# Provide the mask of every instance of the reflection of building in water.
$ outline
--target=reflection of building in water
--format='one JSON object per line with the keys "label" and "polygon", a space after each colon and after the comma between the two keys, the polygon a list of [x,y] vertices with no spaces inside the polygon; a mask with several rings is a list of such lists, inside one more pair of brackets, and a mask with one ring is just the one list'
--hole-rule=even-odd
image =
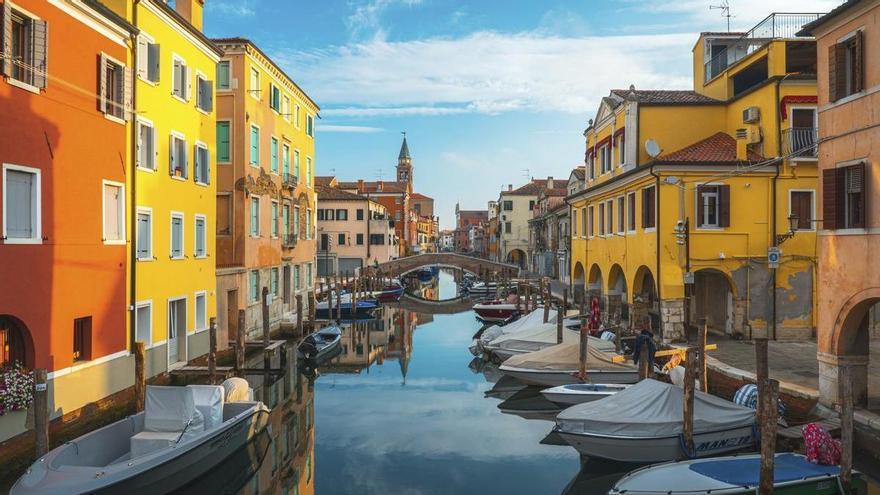
{"label": "reflection of building in water", "polygon": [[[261,400],[271,409],[268,429],[271,439],[266,455],[258,471],[240,491],[241,495],[270,494],[314,494],[314,393],[313,384],[294,367],[290,365],[283,376],[276,379],[267,386],[261,386],[255,390],[256,399]],[[295,350],[290,349],[291,357],[287,362],[294,363]],[[249,382],[259,382],[261,377],[249,377]]]}
{"label": "reflection of building in water", "polygon": [[389,339],[388,349],[386,355],[388,359],[397,359],[400,365],[401,374],[405,384],[409,361],[412,353],[412,338],[415,328],[419,324],[418,314],[400,310],[398,311],[393,311],[393,332]]}
{"label": "reflection of building in water", "polygon": [[384,360],[386,346],[388,342],[388,329],[392,326],[383,320],[391,318],[385,316],[381,319],[361,320],[345,326],[342,333],[341,346],[341,353],[326,364],[320,367],[323,373],[358,373],[362,370],[368,368],[372,363],[377,361],[381,364]]}

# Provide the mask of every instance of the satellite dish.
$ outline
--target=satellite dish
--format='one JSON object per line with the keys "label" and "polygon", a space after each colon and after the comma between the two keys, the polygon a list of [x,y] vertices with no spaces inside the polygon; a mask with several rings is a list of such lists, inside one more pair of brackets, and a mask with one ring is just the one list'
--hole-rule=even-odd
{"label": "satellite dish", "polygon": [[645,149],[647,153],[651,158],[655,158],[660,155],[661,149],[658,143],[652,139],[648,139],[645,143]]}

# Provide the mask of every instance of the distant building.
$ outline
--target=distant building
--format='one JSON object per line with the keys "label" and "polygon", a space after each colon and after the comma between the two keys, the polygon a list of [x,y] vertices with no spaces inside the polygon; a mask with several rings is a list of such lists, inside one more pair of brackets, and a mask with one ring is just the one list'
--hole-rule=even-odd
{"label": "distant building", "polygon": [[479,226],[488,219],[488,212],[485,210],[464,210],[460,209],[457,203],[455,212],[456,218],[456,228],[454,232],[454,251],[460,253],[473,253],[473,248],[470,241],[469,230],[471,226]]}
{"label": "distant building", "polygon": [[454,241],[455,239],[455,235],[454,230],[441,230],[440,233],[440,242],[439,247],[441,251],[453,251],[455,245]]}
{"label": "distant building", "polygon": [[554,189],[562,183],[554,180],[552,176],[545,179],[533,179],[528,183],[516,189],[510,184],[506,190],[501,192],[498,201],[500,215],[497,254],[500,261],[516,264],[523,268],[527,268],[528,261],[527,254],[529,247],[529,222],[533,217],[533,210],[542,191],[547,188]]}
{"label": "distant building", "polygon": [[555,188],[546,188],[540,192],[537,203],[532,212],[534,217],[529,221],[529,270],[542,276],[560,279],[559,264],[556,258],[561,254],[567,258],[567,242],[563,242],[561,246],[559,240],[560,234],[559,213],[564,212],[567,218],[568,205],[564,202],[568,191],[567,184],[560,181],[554,184]]}

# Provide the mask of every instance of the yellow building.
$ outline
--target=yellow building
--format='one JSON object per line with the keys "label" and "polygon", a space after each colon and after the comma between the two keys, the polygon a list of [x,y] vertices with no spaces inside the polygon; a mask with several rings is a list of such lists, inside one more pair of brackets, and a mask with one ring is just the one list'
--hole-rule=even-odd
{"label": "yellow building", "polygon": [[289,76],[252,42],[243,38],[224,38],[213,40],[224,52],[217,74],[217,258],[218,324],[222,329],[220,343],[238,334],[238,310],[246,310],[247,332],[260,333],[263,325],[261,292],[265,286],[271,297],[269,311],[270,329],[277,328],[285,318],[295,322],[296,296],[302,296],[304,304],[309,302],[308,291],[314,287],[316,247],[316,205],[314,153],[314,123],[319,107]]}
{"label": "yellow building", "polygon": [[[640,330],[648,325],[666,341],[683,339],[686,320],[696,324],[704,319],[713,331],[750,338],[769,334],[771,338],[808,338],[814,335],[815,322],[816,132],[815,40],[795,36],[801,25],[816,16],[773,14],[748,33],[702,33],[694,48],[694,90],[611,90],[586,130],[586,189],[567,197],[572,209],[572,275],[576,292],[598,296],[606,318]],[[777,245],[782,253],[778,271],[768,265],[768,250]],[[686,298],[686,280],[692,285]]]}
{"label": "yellow building", "polygon": [[136,167],[131,188],[133,197],[134,251],[137,259],[132,282],[135,292],[131,317],[134,324],[132,340],[145,342],[147,350],[147,375],[152,376],[208,351],[208,321],[216,315],[215,238],[216,191],[215,178],[216,137],[214,103],[214,81],[217,63],[223,52],[202,34],[202,0],[177,0],[174,9],[161,0],[105,0],[108,6],[139,29],[135,54]]}

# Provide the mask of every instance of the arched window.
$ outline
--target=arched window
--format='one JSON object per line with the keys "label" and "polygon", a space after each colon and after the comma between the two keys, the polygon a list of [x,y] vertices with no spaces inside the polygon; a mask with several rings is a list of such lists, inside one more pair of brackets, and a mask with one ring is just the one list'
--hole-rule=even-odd
{"label": "arched window", "polygon": [[29,333],[24,324],[16,318],[4,315],[0,315],[0,367],[16,363],[18,363],[28,368],[33,368],[34,364],[33,349],[32,341]]}

